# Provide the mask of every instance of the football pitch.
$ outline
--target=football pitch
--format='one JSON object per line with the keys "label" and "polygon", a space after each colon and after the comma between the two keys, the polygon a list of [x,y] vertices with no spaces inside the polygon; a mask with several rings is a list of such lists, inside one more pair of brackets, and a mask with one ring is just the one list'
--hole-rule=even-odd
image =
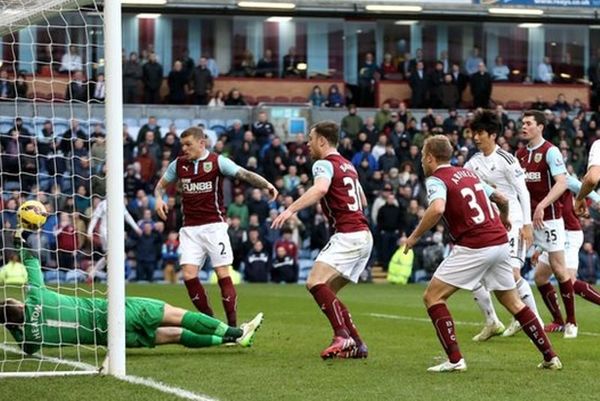
{"label": "football pitch", "polygon": [[[319,353],[330,341],[331,331],[327,321],[303,286],[261,285],[240,285],[239,290],[239,321],[248,320],[261,310],[265,313],[265,319],[252,348],[225,347],[191,350],[176,346],[127,350],[127,374],[149,378],[169,386],[181,388],[207,399],[230,400],[313,400],[318,401],[349,400],[465,400],[540,400],[545,399],[600,400],[600,308],[577,298],[579,338],[565,341],[560,334],[552,334],[551,339],[564,364],[563,371],[542,371],[536,368],[542,357],[522,332],[513,338],[495,338],[485,343],[473,343],[470,338],[480,330],[481,316],[469,293],[461,292],[450,300],[450,309],[457,323],[457,336],[468,365],[466,373],[428,374],[425,369],[445,358],[421,300],[424,286],[356,285],[342,291],[341,298],[350,309],[362,335],[369,346],[370,356],[365,360],[320,360]],[[100,376],[54,378],[0,379],[0,400],[14,401],[37,400],[75,401],[112,400],[177,400],[181,398],[146,387]],[[132,285],[127,286],[127,295],[160,298],[174,305],[192,308],[183,285]],[[208,286],[213,308],[220,319],[223,315],[218,287]],[[498,307],[499,315],[505,323],[509,322],[508,314]],[[538,304],[544,318],[548,320],[548,314],[538,297]]]}

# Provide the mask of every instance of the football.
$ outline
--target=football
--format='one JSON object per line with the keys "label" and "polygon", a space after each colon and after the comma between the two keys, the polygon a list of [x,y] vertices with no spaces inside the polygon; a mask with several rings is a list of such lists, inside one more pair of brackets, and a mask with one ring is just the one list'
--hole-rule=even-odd
{"label": "football", "polygon": [[24,202],[18,209],[17,216],[19,221],[22,227],[28,229],[39,229],[46,222],[47,218],[47,212],[45,206],[41,202],[33,200]]}

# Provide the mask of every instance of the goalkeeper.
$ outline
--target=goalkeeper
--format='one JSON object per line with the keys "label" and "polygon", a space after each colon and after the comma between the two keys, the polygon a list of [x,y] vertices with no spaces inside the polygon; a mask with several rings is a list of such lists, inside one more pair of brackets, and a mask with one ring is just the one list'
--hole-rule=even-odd
{"label": "goalkeeper", "polygon": [[[21,259],[27,270],[27,283],[29,287],[24,302],[10,298],[0,301],[0,323],[5,325],[26,354],[33,354],[45,346],[77,345],[82,344],[107,345],[107,300],[102,298],[89,298],[63,295],[49,289],[44,284],[40,261],[25,246],[25,239],[16,238],[20,246]],[[193,312],[172,306],[162,301],[146,298],[126,297],[125,306],[126,346],[131,348],[140,347],[152,347],[165,344],[180,344],[189,348],[207,347],[227,343],[236,343],[244,347],[251,346],[256,331],[262,322],[263,314],[259,313],[253,320],[238,327],[231,327],[220,321],[201,313]],[[32,232],[23,232],[23,236]]]}

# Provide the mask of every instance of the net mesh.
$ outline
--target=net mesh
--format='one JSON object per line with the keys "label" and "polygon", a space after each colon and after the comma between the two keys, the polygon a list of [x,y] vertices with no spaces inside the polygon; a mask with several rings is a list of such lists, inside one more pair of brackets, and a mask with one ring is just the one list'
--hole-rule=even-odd
{"label": "net mesh", "polygon": [[[0,260],[0,296],[3,303],[3,320],[11,322],[16,313],[12,299],[25,303],[25,322],[23,326],[5,324],[0,331],[0,375],[13,373],[42,374],[94,371],[101,365],[105,355],[106,329],[105,286],[89,280],[91,267],[104,259],[105,233],[99,232],[101,224],[90,228],[91,215],[105,197],[105,157],[103,59],[103,18],[95,1],[15,0],[0,2],[0,33],[2,37],[2,65],[0,69],[0,170],[2,241]],[[28,275],[29,284],[23,280],[24,267],[13,244],[13,238],[17,224],[16,211],[20,203],[30,199],[39,200],[46,206],[49,216],[40,233],[31,237],[29,241],[41,263],[46,290],[30,284],[36,275]],[[24,341],[20,341],[18,333],[24,333]]]}

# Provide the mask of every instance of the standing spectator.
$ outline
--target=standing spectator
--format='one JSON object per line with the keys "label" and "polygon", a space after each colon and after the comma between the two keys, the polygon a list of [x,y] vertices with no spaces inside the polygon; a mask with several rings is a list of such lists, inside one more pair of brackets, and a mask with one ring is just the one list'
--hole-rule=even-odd
{"label": "standing spectator", "polygon": [[370,143],[366,142],[362,146],[362,151],[356,153],[352,159],[352,163],[357,169],[365,159],[367,162],[368,168],[372,171],[377,170],[377,161],[371,153],[371,147]]}
{"label": "standing spectator", "polygon": [[385,148],[385,153],[379,157],[378,162],[379,167],[383,172],[388,173],[390,169],[399,167],[397,156],[396,156],[393,144],[388,143]]}
{"label": "standing spectator", "polygon": [[327,99],[322,92],[320,87],[319,85],[315,85],[312,90],[308,98],[308,100],[312,106],[316,107],[320,107],[325,105],[327,101]]}
{"label": "standing spectator", "polygon": [[135,251],[136,249],[136,281],[147,281],[152,282],[154,278],[154,272],[156,269],[162,247],[162,243],[160,235],[154,229],[152,222],[146,221],[142,223],[142,233],[136,240]]}
{"label": "standing spectator", "polygon": [[213,77],[207,65],[207,59],[204,57],[200,57],[198,66],[193,70],[190,80],[191,80],[190,85],[195,95],[197,105],[206,105],[208,102],[208,97],[213,87]]}
{"label": "standing spectator", "polygon": [[487,73],[485,65],[482,61],[479,65],[479,71],[471,76],[470,81],[471,92],[473,97],[473,107],[478,108],[480,107],[485,108],[489,107],[489,104],[492,91],[492,81],[491,76]]}
{"label": "standing spectator", "polygon": [[[408,76],[409,78],[417,69],[418,63],[423,63],[424,65],[423,50],[420,48],[418,48],[415,53],[415,57],[411,59],[410,58]],[[407,55],[410,56],[410,54]]]}
{"label": "standing spectator", "polygon": [[257,188],[253,189],[251,195],[251,199],[247,203],[249,215],[257,214],[260,224],[264,223],[269,214],[269,205],[267,201],[263,197],[261,190]]}
{"label": "standing spectator", "polygon": [[457,87],[459,95],[459,101],[462,101],[462,97],[463,93],[466,88],[468,81],[468,77],[460,71],[460,67],[458,63],[453,63],[451,72],[454,85]]}
{"label": "standing spectator", "polygon": [[439,62],[440,61],[441,62],[443,67],[442,68],[443,73],[446,74],[450,73],[451,68],[451,64],[448,57],[448,50],[444,50],[440,52]]}
{"label": "standing spectator", "polygon": [[150,153],[148,147],[144,145],[140,146],[139,154],[135,160],[136,163],[139,163],[141,172],[140,177],[143,182],[151,185],[152,181],[153,182],[158,169],[158,166],[156,162],[154,157]]}
{"label": "standing spectator", "polygon": [[390,108],[390,104],[388,101],[384,101],[381,106],[379,110],[375,113],[375,120],[374,122],[379,132],[383,131],[384,127],[389,121],[391,112]]}
{"label": "standing spectator", "polygon": [[342,118],[340,128],[343,134],[343,136],[351,138],[353,140],[357,137],[363,125],[363,121],[361,117],[357,115],[357,109],[355,105],[351,104],[348,108],[348,115]]}
{"label": "standing spectator", "polygon": [[277,77],[278,73],[277,62],[273,58],[271,49],[266,49],[263,58],[259,60],[256,69],[256,76],[259,77],[272,78]]}
{"label": "standing spectator", "polygon": [[194,60],[190,57],[188,48],[184,48],[180,59],[182,64],[182,70],[187,78],[188,80],[193,72],[195,65]]}
{"label": "standing spectator", "polygon": [[92,94],[92,100],[97,102],[104,103],[105,99],[106,92],[105,77],[103,73],[98,74],[91,90],[90,89],[90,94]]}
{"label": "standing spectator", "polygon": [[246,232],[241,226],[241,222],[239,216],[233,216],[229,227],[227,231],[230,242],[233,255],[233,260],[232,265],[235,270],[239,270],[241,262],[244,260],[245,255],[243,255],[244,244],[246,237]]}
{"label": "standing spectator", "polygon": [[269,252],[266,251],[262,241],[258,240],[253,244],[253,248],[247,255],[245,259],[244,280],[252,283],[259,282],[264,283],[269,281],[269,273],[271,269]]}
{"label": "standing spectator", "polygon": [[402,220],[402,212],[399,207],[397,201],[392,193],[389,193],[386,200],[386,204],[379,209],[377,216],[377,226],[380,237],[380,245],[379,250],[380,258],[380,262],[386,270],[396,247],[397,240],[399,236],[399,230]]}
{"label": "standing spectator", "polygon": [[15,98],[15,82],[9,79],[7,69],[0,69],[0,100],[7,100]]}
{"label": "standing spectator", "polygon": [[553,82],[554,76],[552,66],[550,63],[550,58],[547,56],[545,56],[542,62],[538,65],[537,70],[536,82],[550,84]]}
{"label": "standing spectator", "polygon": [[88,85],[84,80],[83,73],[79,70],[73,72],[73,79],[70,81],[65,93],[65,100],[73,100],[83,102],[87,102],[89,96],[88,91]]}
{"label": "standing spectator", "polygon": [[412,92],[411,99],[411,107],[416,108],[421,108],[425,107],[427,99],[427,93],[428,87],[424,69],[424,65],[422,61],[419,61],[416,66],[416,70],[410,75],[409,84]]}
{"label": "standing spectator", "polygon": [[364,107],[373,107],[375,99],[374,98],[374,87],[376,75],[378,73],[378,69],[374,59],[373,53],[367,51],[364,62],[360,67],[358,76],[359,96],[358,105]]}
{"label": "standing spectator", "polygon": [[225,105],[228,106],[243,106],[247,105],[247,104],[243,97],[241,93],[237,88],[233,88],[229,93],[228,97],[225,101]]}
{"label": "standing spectator", "polygon": [[24,72],[20,71],[17,76],[16,83],[15,82],[16,93],[16,97],[19,98],[28,98],[28,85],[26,81],[26,77]]}
{"label": "standing spectator", "polygon": [[339,108],[344,106],[344,99],[338,88],[337,84],[332,84],[329,88],[326,104],[324,104],[328,107],[333,108]]}
{"label": "standing spectator", "polygon": [[434,70],[430,74],[428,78],[429,80],[428,86],[429,96],[429,102],[431,107],[436,108],[442,108],[441,89],[444,82],[443,62],[437,60]]}
{"label": "standing spectator", "polygon": [[244,192],[240,190],[235,196],[234,201],[228,206],[227,211],[227,218],[234,218],[236,217],[240,219],[240,226],[243,230],[247,229],[248,225],[249,215],[248,206],[246,205]]}
{"label": "standing spectator", "polygon": [[274,135],[275,131],[274,127],[272,123],[268,121],[268,117],[267,112],[261,111],[258,115],[258,120],[252,124],[252,132],[256,139],[257,144],[261,148],[267,144],[270,140],[273,135]]}
{"label": "standing spectator", "polygon": [[123,68],[123,75],[124,103],[136,103],[139,85],[143,77],[143,72],[142,67],[138,61],[138,57],[136,52],[130,52],[129,59],[125,64]]}
{"label": "standing spectator", "polygon": [[385,53],[382,63],[379,68],[381,75],[381,79],[393,79],[398,73],[398,66],[394,61],[391,53]]}
{"label": "standing spectator", "polygon": [[177,277],[179,254],[179,246],[178,231],[170,231],[168,235],[167,239],[162,246],[162,257],[164,278],[168,283],[175,284],[177,281]]}
{"label": "standing spectator", "polygon": [[453,82],[451,73],[444,76],[444,81],[440,88],[441,107],[449,109],[455,108],[459,107],[460,99],[457,86]]}
{"label": "standing spectator", "polygon": [[364,132],[367,136],[367,141],[374,145],[377,141],[380,133],[378,129],[375,125],[375,118],[372,116],[368,116],[366,119],[364,124],[362,128],[361,127],[361,132]]}
{"label": "standing spectator", "polygon": [[470,56],[469,56],[465,62],[465,70],[469,76],[474,74],[478,72],[480,63],[483,63],[483,60],[480,55],[480,49],[478,46],[474,46]]}
{"label": "standing spectator", "polygon": [[495,60],[495,64],[492,70],[492,77],[494,81],[508,81],[510,72],[509,68],[505,65],[501,56],[497,56]]}
{"label": "standing spectator", "polygon": [[294,258],[288,254],[286,249],[284,246],[276,247],[276,256],[272,263],[271,274],[271,281],[277,283],[297,283],[298,279],[298,267]]}
{"label": "standing spectator", "polygon": [[61,212],[60,215],[59,225],[55,227],[54,234],[56,237],[58,254],[59,268],[67,270],[74,270],[78,247],[79,249],[77,234],[76,230],[69,213]]}
{"label": "standing spectator", "polygon": [[71,72],[78,71],[82,70],[82,61],[81,57],[78,52],[77,47],[71,44],[68,49],[63,55],[61,61],[61,65],[59,71],[62,72]]}
{"label": "standing spectator", "polygon": [[144,92],[145,102],[149,104],[159,104],[161,101],[160,90],[163,80],[163,66],[158,62],[156,53],[150,53],[148,62],[142,67],[143,74],[142,79],[144,86]]}
{"label": "standing spectator", "polygon": [[184,104],[186,95],[186,87],[188,80],[189,76],[185,70],[183,70],[183,66],[182,61],[176,60],[173,65],[173,70],[169,73],[168,77],[169,95],[169,104]]}
{"label": "standing spectator", "polygon": [[580,279],[587,282],[591,284],[596,284],[598,276],[600,272],[600,261],[598,255],[593,248],[593,244],[589,242],[585,242],[582,248],[579,252],[579,264],[580,266],[578,271]]}
{"label": "standing spectator", "polygon": [[587,71],[589,79],[591,86],[591,108],[594,112],[598,111],[598,107],[600,104],[600,48],[596,48],[596,57],[591,61]]}
{"label": "standing spectator", "polygon": [[64,156],[68,157],[73,151],[77,139],[83,140],[87,144],[88,137],[86,133],[81,129],[79,122],[77,119],[74,118],[70,120],[70,128],[62,134],[62,137],[60,141],[60,148]]}
{"label": "standing spectator", "polygon": [[157,125],[157,120],[155,116],[149,116],[147,123],[142,126],[139,131],[137,136],[136,143],[139,147],[145,140],[147,131],[150,131],[154,132],[155,139],[160,142],[161,137],[160,126]]}
{"label": "standing spectator", "polygon": [[209,107],[221,107],[225,106],[225,93],[221,90],[217,90],[212,98],[208,104]]}

